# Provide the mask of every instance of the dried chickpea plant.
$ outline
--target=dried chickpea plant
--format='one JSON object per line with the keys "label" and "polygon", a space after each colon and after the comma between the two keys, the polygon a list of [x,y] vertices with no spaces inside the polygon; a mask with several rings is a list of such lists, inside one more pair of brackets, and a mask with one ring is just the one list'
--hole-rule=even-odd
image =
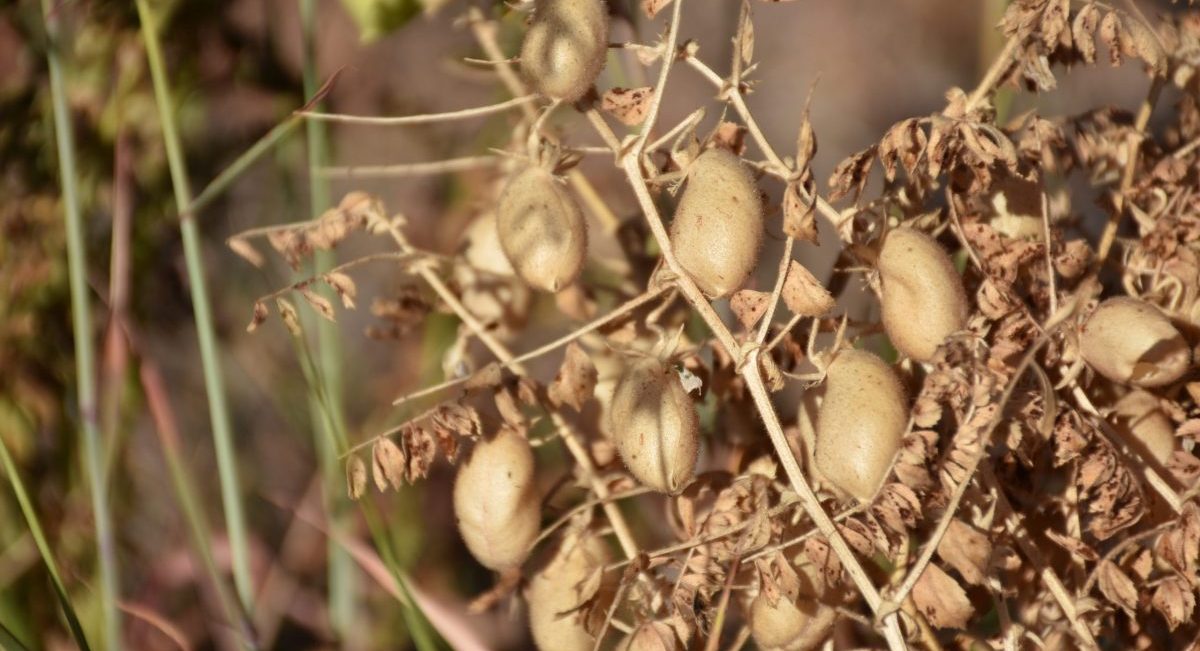
{"label": "dried chickpea plant", "polygon": [[[418,250],[405,235],[406,221],[366,194],[354,193],[316,220],[240,233],[229,244],[257,265],[263,242],[293,266],[351,236],[379,239],[384,249],[258,300],[250,328],[276,317],[297,333],[302,303],[329,320],[362,302],[353,278],[374,263],[397,266],[412,283],[401,298],[375,298],[376,336],[401,336],[435,311],[451,313],[460,323],[443,382],[398,399],[397,405],[429,407],[388,431],[368,436],[344,453],[350,497],[420,481],[435,463],[455,464],[454,514],[463,539],[478,563],[497,572],[496,589],[475,601],[478,609],[524,600],[533,640],[544,651],[599,649],[827,648],[1197,648],[1200,547],[1200,375],[1196,371],[1200,307],[1200,12],[1151,21],[1134,6],[1060,0],[1013,0],[999,26],[1008,41],[976,89],[949,89],[943,111],[902,120],[834,169],[823,199],[811,162],[818,142],[806,108],[797,111],[796,152],[780,154],[764,136],[744,100],[755,80],[753,13],[771,4],[743,2],[727,75],[680,31],[682,12],[706,10],[696,0],[642,0],[645,42],[610,43],[617,24],[635,19],[597,0],[537,0],[487,14],[472,8],[463,19],[514,101],[474,112],[511,114],[511,141],[487,159],[492,182],[457,254]],[[1055,88],[1056,76],[1101,60],[1142,62],[1147,100],[1134,111],[1104,106],[1076,115],[1019,114],[1000,119],[992,98],[1005,85],[1035,93]],[[711,132],[698,131],[707,106],[674,125],[660,121],[662,101],[678,74],[710,81],[723,117]],[[639,213],[616,217],[577,165],[598,154],[620,169]],[[535,303],[552,300],[573,331],[523,355],[511,350]],[[835,277],[822,282],[802,264],[820,229],[833,229],[841,246]],[[498,14],[527,11],[521,49],[503,53],[496,38]],[[844,318],[839,299],[864,289],[878,302],[874,322]],[[644,68],[628,78],[652,80],[638,88],[607,87],[606,60]],[[539,467],[534,447],[564,446],[568,468]],[[623,501],[660,515],[661,527],[635,526]],[[562,360],[554,378],[531,373],[528,361],[547,356]],[[757,270],[776,270],[772,288],[746,287]],[[762,259],[765,238],[784,240],[782,259]],[[538,475],[558,479],[556,500],[538,493]],[[864,351],[867,336],[881,333],[894,349]],[[323,284],[342,300],[339,308],[313,289]],[[765,206],[768,187],[783,199]]]}

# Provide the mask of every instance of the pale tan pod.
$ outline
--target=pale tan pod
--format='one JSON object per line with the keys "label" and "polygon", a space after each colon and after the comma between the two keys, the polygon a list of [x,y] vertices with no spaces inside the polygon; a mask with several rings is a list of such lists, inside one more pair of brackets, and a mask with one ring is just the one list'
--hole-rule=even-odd
{"label": "pale tan pod", "polygon": [[961,278],[948,255],[932,237],[910,228],[897,228],[886,236],[877,264],[880,275],[883,324],[891,342],[902,353],[918,361],[929,362],[948,335],[965,327],[968,314],[967,298]]}
{"label": "pale tan pod", "polygon": [[1144,390],[1134,390],[1122,397],[1114,406],[1114,412],[1118,417],[1118,430],[1124,434],[1139,453],[1146,454],[1160,465],[1164,465],[1176,448],[1175,428],[1173,423],[1162,409],[1156,397]]}
{"label": "pale tan pod", "polygon": [[908,411],[906,392],[891,367],[873,353],[848,348],[839,352],[827,369],[824,396],[818,415],[816,435],[815,460],[822,475],[836,487],[863,502],[873,499],[890,470],[907,425]]}
{"label": "pale tan pod", "polygon": [[760,593],[751,604],[750,617],[751,634],[761,651],[808,651],[818,647],[830,634],[836,619],[836,609],[815,599],[802,597],[793,602],[785,597],[781,598],[773,607],[766,596]]}
{"label": "pale tan pod", "polygon": [[1191,367],[1191,351],[1183,337],[1166,316],[1155,305],[1129,297],[1115,297],[1103,302],[1082,326],[1079,336],[1080,354],[1087,363],[1100,374],[1113,381],[1143,387],[1152,387],[1170,384],[1184,375]]}
{"label": "pale tan pod", "polygon": [[580,208],[565,188],[546,170],[539,167],[530,167],[512,178],[500,197],[497,213],[497,232],[502,249],[518,275],[531,286],[555,293],[575,281],[584,266],[587,248],[587,226]]}
{"label": "pale tan pod", "polygon": [[596,80],[604,66],[608,47],[608,16],[606,4],[601,0],[537,0],[531,22],[525,36],[520,53],[520,64],[523,75],[535,90],[548,97],[573,102],[583,96]]}
{"label": "pale tan pod", "polygon": [[459,529],[470,552],[484,566],[497,571],[507,570],[520,566],[528,556],[540,526],[540,506],[536,488],[534,460],[531,448],[524,437],[508,428],[503,428],[493,439],[480,439],[466,460],[460,464],[453,491],[453,506]]}
{"label": "pale tan pod", "polygon": [[621,651],[673,651],[682,650],[683,648],[673,630],[670,626],[662,622],[647,622],[640,626],[622,640],[616,650]]}
{"label": "pale tan pod", "polygon": [[654,358],[637,359],[629,364],[615,386],[610,409],[611,429],[618,452],[631,473],[643,484],[661,492],[673,494],[684,488],[693,476],[699,449],[699,425],[695,405],[683,388],[677,372],[670,366]]}
{"label": "pale tan pod", "polygon": [[[580,586],[590,578],[596,570],[611,560],[609,549],[599,537],[591,535],[582,538],[574,537],[559,541],[550,560],[530,578],[526,594],[529,610],[530,627],[537,647],[542,651],[589,651],[594,648],[595,639],[584,627],[583,622],[574,614],[562,615],[581,605]],[[601,586],[601,595],[611,586],[612,580]],[[615,578],[616,575],[608,575],[604,578]]]}
{"label": "pale tan pod", "polygon": [[488,212],[478,216],[468,225],[463,234],[466,245],[463,254],[468,264],[479,270],[499,276],[515,276],[516,272],[508,258],[504,253],[500,243],[495,213]]}
{"label": "pale tan pod", "polygon": [[670,227],[670,237],[675,257],[704,293],[713,298],[724,297],[742,285],[756,266],[764,235],[763,212],[758,190],[753,177],[740,158],[724,149],[714,148],[704,152],[689,166],[687,182]]}

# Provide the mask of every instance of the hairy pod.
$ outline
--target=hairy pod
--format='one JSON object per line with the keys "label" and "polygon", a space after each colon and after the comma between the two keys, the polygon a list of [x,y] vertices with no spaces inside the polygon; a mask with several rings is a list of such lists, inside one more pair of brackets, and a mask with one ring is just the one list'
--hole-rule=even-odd
{"label": "hairy pod", "polygon": [[763,212],[758,189],[751,174],[738,157],[726,150],[717,148],[705,151],[692,164],[688,171],[687,183],[670,226],[670,237],[675,257],[703,292],[713,298],[726,296],[742,285],[756,266],[764,235]]}
{"label": "hairy pod", "polygon": [[[590,596],[582,593],[595,572],[612,559],[609,550],[599,536],[590,535],[583,537],[569,537],[558,542],[553,555],[530,579],[526,593],[531,631],[537,647],[542,651],[589,651],[595,647],[595,639],[586,629],[578,614],[569,612],[579,607]],[[615,575],[603,576],[598,598],[604,599],[614,586],[611,580]]]}
{"label": "hairy pod", "polygon": [[699,425],[695,406],[683,387],[676,370],[655,358],[635,360],[628,365],[616,385],[610,407],[611,429],[618,452],[631,473],[644,485],[672,495],[682,489],[692,478],[699,450]]}
{"label": "hairy pod", "polygon": [[863,502],[869,502],[875,495],[889,472],[907,426],[908,412],[906,392],[891,367],[873,353],[848,349],[839,352],[827,369],[824,398],[818,413],[814,458],[820,473],[833,485]]}
{"label": "hairy pod", "polygon": [[453,505],[459,529],[470,552],[484,566],[497,571],[507,570],[520,566],[528,556],[540,527],[540,506],[535,484],[535,469],[532,451],[524,436],[508,428],[504,428],[491,440],[480,439],[468,459],[460,465],[453,491]]}
{"label": "hairy pod", "polygon": [[617,648],[618,651],[673,651],[682,650],[683,648],[673,630],[668,624],[661,622],[646,622],[624,638]]}
{"label": "hairy pod", "polygon": [[587,228],[581,209],[564,187],[546,169],[531,167],[513,177],[500,197],[497,213],[497,232],[501,247],[517,274],[531,286],[555,293],[575,281],[584,266],[587,247]]}
{"label": "hairy pod", "polygon": [[886,237],[877,264],[880,275],[882,302],[882,318],[885,329],[893,345],[904,354],[918,361],[929,362],[948,335],[965,327],[968,314],[967,298],[961,279],[950,258],[935,240],[922,232],[907,228],[892,230]]}
{"label": "hairy pod", "polygon": [[1191,366],[1191,352],[1184,338],[1167,317],[1154,305],[1134,298],[1116,297],[1103,302],[1082,326],[1079,336],[1080,353],[1083,359],[1101,375],[1115,382],[1143,387],[1154,387],[1169,384],[1183,376]]}
{"label": "hairy pod", "polygon": [[535,90],[547,97],[572,102],[582,97],[594,83],[604,66],[608,47],[608,14],[604,0],[538,0],[520,52],[520,64],[523,75]]}
{"label": "hairy pod", "polygon": [[1122,432],[1137,451],[1156,461],[1160,466],[1165,464],[1176,447],[1175,426],[1161,407],[1156,397],[1144,390],[1134,390],[1122,397],[1114,406],[1114,412],[1118,419],[1118,430]]}
{"label": "hairy pod", "polygon": [[824,592],[823,584],[816,575],[816,570],[810,565],[803,565],[797,573],[800,583],[799,593],[794,595],[780,594],[774,605],[762,590],[751,603],[748,622],[752,636],[757,646],[763,651],[807,651],[818,647],[831,633],[836,620],[836,610],[819,599]]}

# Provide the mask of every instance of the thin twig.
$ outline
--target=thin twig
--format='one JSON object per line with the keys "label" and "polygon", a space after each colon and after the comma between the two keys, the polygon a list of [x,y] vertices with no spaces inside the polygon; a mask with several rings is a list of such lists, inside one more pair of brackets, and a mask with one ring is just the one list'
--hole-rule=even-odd
{"label": "thin twig", "polygon": [[470,119],[504,112],[530,102],[534,102],[538,97],[537,95],[526,95],[491,105],[447,112],[404,116],[361,116],[310,111],[299,112],[308,120],[343,124],[387,126],[414,125],[436,123]]}
{"label": "thin twig", "polygon": [[321,167],[313,170],[318,178],[335,179],[348,179],[382,177],[408,177],[436,175],[489,167],[497,164],[503,158],[495,155],[477,155],[436,161],[383,165],[366,165]]}
{"label": "thin twig", "polygon": [[1133,125],[1133,130],[1129,136],[1124,169],[1118,190],[1113,199],[1113,208],[1106,223],[1097,248],[1097,253],[1094,265],[1098,268],[1103,265],[1113,246],[1118,228],[1125,211],[1125,207],[1140,156],[1141,147],[1149,120],[1166,81],[1162,75],[1156,75],[1153,79],[1147,95],[1140,106]]}

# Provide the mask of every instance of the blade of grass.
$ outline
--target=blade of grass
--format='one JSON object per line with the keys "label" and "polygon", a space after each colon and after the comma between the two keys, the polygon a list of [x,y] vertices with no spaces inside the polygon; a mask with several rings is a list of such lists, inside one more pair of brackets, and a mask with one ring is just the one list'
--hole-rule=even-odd
{"label": "blade of grass", "polygon": [[250,573],[247,535],[224,385],[206,284],[204,265],[201,255],[199,231],[193,213],[189,212],[192,200],[187,168],[175,122],[175,117],[154,14],[146,0],[137,0],[136,4],[150,67],[156,100],[180,221],[188,277],[191,287],[191,292],[217,462],[222,501],[231,549],[233,574],[237,592],[245,611],[252,611],[253,586]]}
{"label": "blade of grass", "polygon": [[[314,428],[315,442],[323,477],[323,495],[332,530],[344,533],[348,525],[346,502],[342,488],[342,468],[328,423],[332,422],[340,432],[345,428],[342,375],[343,355],[336,324],[324,319],[316,319],[317,347],[322,375],[324,392],[328,400],[328,419],[323,419],[319,396],[310,391],[309,400]],[[353,630],[355,607],[355,563],[333,537],[327,537],[327,565],[330,623],[335,634],[344,642]],[[318,215],[330,206],[329,183],[315,172],[329,163],[328,141],[325,123],[308,119],[306,126],[311,214]],[[303,89],[306,97],[317,97],[320,84],[317,74],[316,47],[316,0],[299,0],[303,36]],[[317,274],[328,271],[335,258],[331,251],[318,251],[315,256],[315,270]],[[323,293],[328,298],[337,298],[325,287]],[[319,101],[311,110],[322,110]]]}
{"label": "blade of grass", "polygon": [[62,609],[71,633],[77,644],[84,651],[89,651],[90,647],[79,621],[78,617],[67,593],[40,523],[30,501],[25,487],[6,445],[0,439],[0,462],[3,466],[39,553],[46,566],[56,596]]}
{"label": "blade of grass", "polygon": [[95,358],[92,337],[92,326],[86,277],[86,254],[81,213],[76,185],[75,148],[73,131],[61,61],[59,56],[57,15],[49,0],[41,2],[49,44],[47,53],[57,148],[66,226],[72,319],[78,388],[78,401],[86,474],[90,489],[99,566],[100,599],[103,630],[101,636],[107,648],[118,649],[121,632],[117,604],[118,582],[110,515],[107,502],[106,475],[104,468],[104,451],[98,424]]}
{"label": "blade of grass", "polygon": [[27,647],[0,621],[0,649],[7,651],[28,651]]}

